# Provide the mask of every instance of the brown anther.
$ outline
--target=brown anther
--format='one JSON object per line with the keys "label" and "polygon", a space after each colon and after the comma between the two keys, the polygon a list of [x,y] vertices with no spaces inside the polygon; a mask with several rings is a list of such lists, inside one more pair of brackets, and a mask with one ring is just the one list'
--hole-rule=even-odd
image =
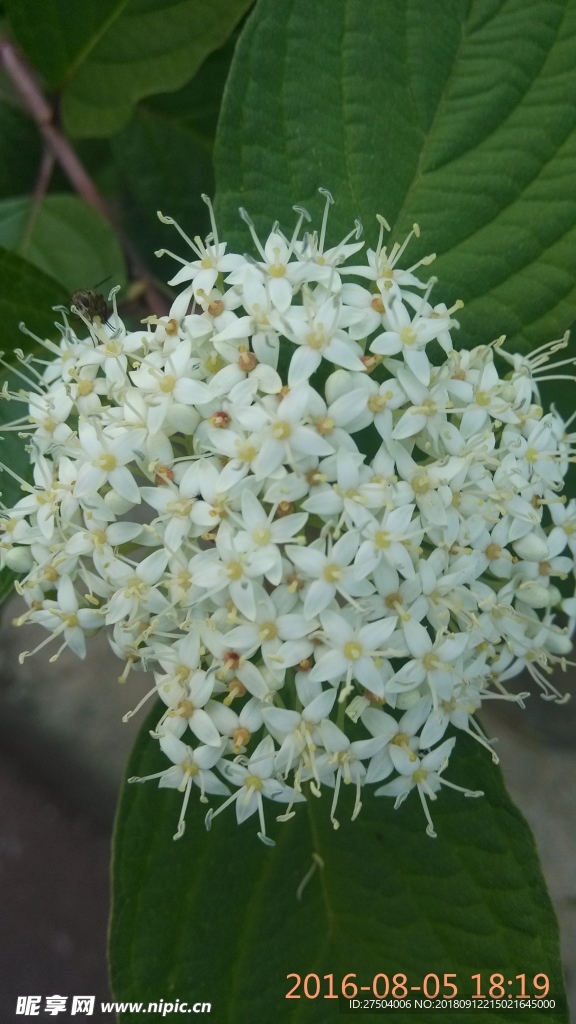
{"label": "brown anther", "polygon": [[500,558],[502,554],[502,550],[501,546],[495,543],[490,543],[487,547],[485,551],[486,556],[490,561],[495,560]]}
{"label": "brown anther", "polygon": [[370,355],[361,356],[360,359],[364,366],[365,372],[370,373],[382,362],[382,356],[370,354]]}
{"label": "brown anther", "polygon": [[319,417],[316,421],[316,428],[317,432],[321,435],[329,434],[333,432],[335,426],[335,422],[332,418],[328,417]]}
{"label": "brown anther", "polygon": [[208,304],[207,311],[209,315],[213,317],[217,317],[221,315],[224,311],[225,307],[224,303],[221,299],[217,299],[212,301]]}
{"label": "brown anther", "polygon": [[548,561],[544,561],[539,564],[539,574],[545,577],[552,575],[553,569],[551,563]]}
{"label": "brown anther", "polygon": [[307,672],[311,670],[313,662],[310,658],[305,658],[300,661],[297,666],[299,671]]}
{"label": "brown anther", "polygon": [[257,362],[255,355],[251,352],[246,350],[240,352],[238,363],[239,368],[244,372],[248,373],[255,369]]}
{"label": "brown anther", "polygon": [[194,706],[192,702],[188,700],[182,700],[177,704],[176,712],[177,716],[190,718],[194,712]]}
{"label": "brown anther", "polygon": [[226,653],[223,665],[224,669],[228,671],[236,671],[238,668],[241,660],[241,656],[238,652],[230,651]]}
{"label": "brown anther", "polygon": [[316,469],[310,469],[305,473],[305,478],[310,487],[316,486],[324,482],[325,482],[325,476],[321,472]]}
{"label": "brown anther", "polygon": [[388,702],[385,697],[381,697],[368,690],[365,690],[365,695],[366,699],[375,704],[384,705]]}
{"label": "brown anther", "polygon": [[168,321],[165,327],[166,334],[170,336],[174,336],[178,334],[179,326],[178,321],[172,317]]}
{"label": "brown anther", "polygon": [[249,744],[251,733],[245,728],[238,728],[233,731],[232,735],[234,750],[236,753],[240,753],[241,749]]}
{"label": "brown anther", "polygon": [[239,679],[235,678],[227,684],[228,692],[229,690],[228,696],[224,699],[223,703],[228,706],[231,704],[234,699],[243,697],[247,693],[246,689]]}
{"label": "brown anther", "polygon": [[531,499],[531,505],[537,510],[541,508],[541,504],[542,504],[540,496],[536,494],[534,494]]}
{"label": "brown anther", "polygon": [[402,605],[402,598],[401,594],[397,593],[391,593],[385,600],[385,605],[391,610],[395,609],[396,605],[398,604]]}
{"label": "brown anther", "polygon": [[289,394],[290,390],[290,388],[286,385],[284,385],[280,390],[279,395],[279,399],[281,400]]}
{"label": "brown anther", "polygon": [[304,581],[299,575],[295,574],[289,574],[287,577],[287,583],[288,589],[292,592],[298,591],[304,588]]}
{"label": "brown anther", "polygon": [[228,427],[230,422],[230,416],[226,411],[222,410],[218,410],[209,418],[209,422],[216,428],[224,429]]}
{"label": "brown anther", "polygon": [[162,484],[167,480],[174,481],[174,471],[171,467],[163,465],[159,465],[156,469],[155,479],[157,483]]}
{"label": "brown anther", "polygon": [[281,501],[277,507],[275,517],[280,518],[294,513],[295,509],[294,503],[290,501]]}
{"label": "brown anther", "polygon": [[382,299],[380,295],[375,295],[372,299],[370,304],[373,310],[381,314],[385,313],[385,306]]}

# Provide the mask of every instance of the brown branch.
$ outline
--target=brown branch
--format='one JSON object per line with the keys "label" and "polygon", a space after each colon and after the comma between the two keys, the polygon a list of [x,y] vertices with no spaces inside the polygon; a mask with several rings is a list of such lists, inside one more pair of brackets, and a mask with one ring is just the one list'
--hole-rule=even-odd
{"label": "brown branch", "polygon": [[23,54],[19,52],[11,40],[0,36],[0,62],[16,87],[45,141],[47,147],[64,171],[78,195],[101,214],[112,226],[122,245],[132,276],[144,282],[146,299],[150,309],[156,316],[165,316],[169,309],[167,299],[160,291],[131,241],[117,224],[108,203],[97,188],[68,139],[55,123],[54,111],[35,81],[34,73]]}
{"label": "brown branch", "polygon": [[23,256],[27,246],[42,202],[45,196],[50,183],[55,164],[55,158],[53,152],[45,147],[43,154],[33,192],[29,210],[25,226],[19,247],[19,251]]}

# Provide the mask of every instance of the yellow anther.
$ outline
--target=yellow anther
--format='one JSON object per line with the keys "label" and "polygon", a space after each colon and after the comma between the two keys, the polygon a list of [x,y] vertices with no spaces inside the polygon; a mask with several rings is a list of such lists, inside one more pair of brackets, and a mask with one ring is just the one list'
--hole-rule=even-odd
{"label": "yellow anther", "polygon": [[159,382],[160,391],[166,394],[171,393],[174,389],[178,380],[172,375],[168,374],[163,375]]}
{"label": "yellow anther", "polygon": [[291,434],[291,424],[286,421],[277,421],[272,428],[272,434],[275,439],[280,440],[286,440]]}
{"label": "yellow anther", "polygon": [[362,655],[362,645],[356,641],[349,641],[344,646],[343,651],[344,655],[348,660],[355,661],[359,659]]}

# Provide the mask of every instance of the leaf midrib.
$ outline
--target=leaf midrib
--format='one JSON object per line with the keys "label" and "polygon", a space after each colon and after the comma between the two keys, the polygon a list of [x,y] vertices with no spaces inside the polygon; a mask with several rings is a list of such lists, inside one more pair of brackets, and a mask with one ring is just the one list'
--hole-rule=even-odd
{"label": "leaf midrib", "polygon": [[116,7],[112,10],[107,18],[101,23],[100,27],[80,50],[60,80],[57,84],[57,88],[60,92],[68,85],[79,69],[86,61],[91,53],[103,37],[122,13],[124,9],[131,0],[117,0]]}

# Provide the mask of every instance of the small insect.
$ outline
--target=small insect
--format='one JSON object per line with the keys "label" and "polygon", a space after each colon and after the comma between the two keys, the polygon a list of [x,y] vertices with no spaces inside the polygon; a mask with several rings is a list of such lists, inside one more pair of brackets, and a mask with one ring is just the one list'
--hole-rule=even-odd
{"label": "small insect", "polygon": [[93,322],[97,317],[102,324],[108,320],[109,310],[105,297],[96,290],[110,278],[107,277],[92,289],[80,289],[74,292],[71,298],[71,304],[87,321]]}
{"label": "small insect", "polygon": [[108,307],[104,296],[94,290],[88,289],[75,291],[71,297],[71,305],[83,316],[92,323],[97,317],[104,324],[108,317]]}

